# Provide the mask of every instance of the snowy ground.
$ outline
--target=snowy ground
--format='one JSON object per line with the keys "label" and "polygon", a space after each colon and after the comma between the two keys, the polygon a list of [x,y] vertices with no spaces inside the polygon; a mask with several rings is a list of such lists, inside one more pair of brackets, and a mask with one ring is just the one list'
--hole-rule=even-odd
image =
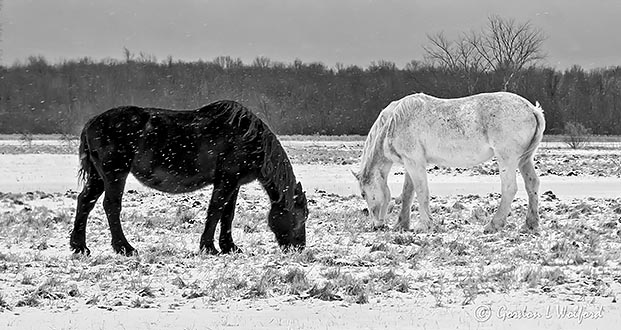
{"label": "snowy ground", "polygon": [[[0,143],[0,202],[0,329],[77,329],[242,329],[251,328],[274,329],[370,329],[387,328],[514,329],[553,328],[616,329],[621,319],[621,309],[616,301],[621,294],[621,172],[617,148],[604,148],[574,151],[560,148],[543,148],[536,158],[541,180],[541,230],[539,235],[520,234],[517,230],[524,220],[525,195],[521,186],[505,231],[487,236],[481,231],[498,204],[499,181],[493,161],[471,169],[429,168],[432,214],[444,223],[439,233],[373,232],[361,209],[365,208],[350,170],[357,169],[361,141],[292,141],[284,142],[299,179],[307,190],[311,214],[307,224],[308,248],[302,253],[284,254],[279,251],[265,220],[267,200],[257,183],[245,186],[241,191],[232,236],[245,253],[225,256],[209,256],[196,254],[210,189],[183,195],[166,195],[140,186],[135,180],[129,180],[123,207],[123,224],[126,235],[141,254],[130,258],[114,255],[109,244],[109,233],[103,210],[98,204],[88,221],[87,240],[92,256],[71,256],[67,242],[72,223],[78,186],[76,146],[48,143],[30,146],[17,143]],[[399,195],[403,169],[395,167],[389,181],[394,197]],[[395,222],[400,205],[394,205],[389,220]],[[413,216],[418,216],[415,202]]]}

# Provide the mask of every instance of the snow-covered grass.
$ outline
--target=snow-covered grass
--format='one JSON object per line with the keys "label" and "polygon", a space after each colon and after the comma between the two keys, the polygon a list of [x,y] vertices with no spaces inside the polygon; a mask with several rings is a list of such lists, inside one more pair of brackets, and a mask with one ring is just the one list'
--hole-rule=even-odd
{"label": "snow-covered grass", "polygon": [[[587,297],[605,297],[611,301],[617,297],[610,284],[621,280],[621,198],[613,199],[558,200],[553,195],[544,195],[541,206],[542,224],[539,235],[518,233],[525,214],[525,200],[516,201],[506,229],[497,234],[483,235],[482,228],[497,205],[498,196],[457,196],[432,199],[432,214],[443,223],[440,232],[424,234],[397,231],[375,232],[370,230],[370,223],[363,213],[363,201],[358,197],[319,193],[309,195],[311,216],[307,224],[308,247],[299,253],[281,253],[265,221],[268,200],[256,186],[247,186],[241,194],[234,226],[234,238],[244,252],[240,254],[214,256],[198,254],[198,239],[202,231],[208,191],[178,196],[151,192],[129,192],[124,199],[123,224],[126,235],[140,252],[139,256],[129,258],[115,255],[109,244],[109,233],[102,207],[97,205],[89,220],[87,242],[92,252],[90,257],[70,254],[67,242],[71,228],[75,194],[4,194],[0,196],[0,258],[1,262],[0,281],[7,284],[0,291],[3,309],[27,306],[48,309],[94,306],[111,310],[119,307],[175,309],[188,304],[199,305],[243,299],[260,299],[281,296],[294,300],[317,299],[363,305],[373,299],[408,296],[432,299],[435,306],[475,304],[479,296],[494,293],[510,294],[532,292],[578,300]],[[395,218],[400,206],[395,204],[390,218]]]}
{"label": "snow-covered grass", "polygon": [[[482,325],[473,313],[479,306],[491,306],[497,313],[500,303],[519,308],[533,299],[542,313],[546,301],[567,307],[578,304],[618,311],[616,303],[621,290],[621,196],[560,198],[547,191],[540,191],[541,228],[537,235],[519,233],[526,211],[526,201],[519,197],[513,202],[507,228],[496,234],[483,234],[482,229],[495,210],[499,200],[498,193],[470,195],[447,194],[433,197],[431,203],[434,220],[444,222],[438,232],[422,234],[396,231],[372,232],[370,220],[364,214],[365,203],[358,195],[344,195],[318,189],[308,191],[310,215],[307,225],[307,247],[303,252],[287,253],[280,251],[266,222],[268,199],[256,183],[241,188],[232,236],[244,253],[214,256],[199,254],[198,247],[210,194],[210,188],[189,194],[170,195],[146,189],[128,190],[123,199],[122,224],[127,237],[140,253],[134,257],[122,257],[113,253],[105,214],[99,202],[88,220],[87,243],[92,252],[92,256],[72,255],[68,246],[77,193],[70,190],[65,193],[36,191],[19,193],[0,192],[0,316],[38,312],[113,311],[116,318],[123,311],[156,311],[186,315],[192,310],[212,310],[221,305],[223,317],[209,327],[218,329],[236,325],[253,326],[263,321],[250,310],[260,309],[268,315],[276,315],[281,308],[298,317],[311,317],[305,312],[312,310],[324,320],[354,328],[363,321],[370,326],[404,325],[409,318],[396,314],[407,309],[428,327],[435,327],[443,321],[437,315],[452,317],[464,309],[471,328]],[[620,174],[616,151],[594,149],[579,151],[564,149],[542,149],[535,158],[543,181],[547,175],[584,178],[596,176],[618,181]],[[354,141],[312,141],[292,140],[283,142],[295,166],[303,164],[322,172],[327,166],[356,167],[362,143]],[[495,175],[495,163],[489,162],[472,169],[429,168],[430,173],[443,175],[444,179]],[[393,201],[388,222],[395,223],[401,205]],[[500,313],[484,324],[502,328]],[[69,318],[60,328],[76,329],[77,320]],[[328,317],[335,309],[343,315],[342,323]],[[26,324],[28,316],[17,319],[0,325]],[[286,323],[276,326],[268,318],[265,328],[288,328]],[[418,218],[417,205],[413,203],[413,222]],[[348,176],[334,176],[334,180],[354,180]],[[246,309],[244,313],[227,314],[237,308]],[[39,166],[49,167],[43,154]],[[317,323],[317,328],[330,327],[328,323]]]}

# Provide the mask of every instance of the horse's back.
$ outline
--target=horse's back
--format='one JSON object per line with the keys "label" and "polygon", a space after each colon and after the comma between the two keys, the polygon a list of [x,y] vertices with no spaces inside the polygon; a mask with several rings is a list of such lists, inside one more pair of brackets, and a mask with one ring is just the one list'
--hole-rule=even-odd
{"label": "horse's back", "polygon": [[[197,139],[199,135],[206,136],[219,133],[209,129],[213,122],[222,112],[220,108],[209,105],[195,110],[175,110],[130,106],[122,106],[108,110],[90,119],[85,125],[83,132],[89,141],[98,146],[113,145],[117,147],[130,146],[134,149],[142,146],[156,150],[160,150],[172,147],[171,144],[191,147],[193,141]],[[218,127],[221,131],[226,128]]]}
{"label": "horse's back", "polygon": [[491,146],[495,149],[497,154],[501,150],[514,149],[519,150],[527,148],[532,142],[534,136],[537,132],[539,125],[536,112],[540,110],[527,100],[516,94],[505,92],[497,92],[495,93],[480,94],[473,96],[473,107],[477,109],[480,125],[482,129],[481,133],[486,136]]}
{"label": "horse's back", "polygon": [[[149,187],[168,192],[186,192],[198,189],[213,182],[217,168],[224,168],[228,171],[243,173],[255,173],[260,166],[260,141],[255,138],[263,131],[258,129],[249,122],[256,119],[246,108],[233,101],[219,101],[195,110],[174,110],[128,106],[111,109],[91,119],[83,130],[84,140],[88,145],[91,160],[102,164],[104,172],[130,172],[141,182]],[[249,130],[260,133],[248,134]],[[247,161],[240,164],[240,158]]]}
{"label": "horse's back", "polygon": [[499,152],[516,153],[526,149],[531,144],[538,125],[537,120],[533,114],[536,109],[530,102],[515,94],[503,92],[479,94],[462,98],[444,99],[421,94],[408,95],[385,109],[397,118],[393,135],[395,149],[402,154],[410,154],[429,162],[447,166],[469,167],[487,160]]}
{"label": "horse's back", "polygon": [[107,154],[125,153],[130,152],[132,148],[139,139],[143,129],[149,117],[143,108],[132,106],[124,106],[111,109],[93,117],[86,123],[82,131],[82,141],[88,145],[88,150],[94,151],[101,157]]}
{"label": "horse's back", "polygon": [[520,121],[527,117],[532,117],[532,112],[534,107],[530,102],[519,95],[507,92],[496,92],[494,93],[485,93],[459,98],[452,98],[446,99],[433,97],[423,94],[416,94],[404,97],[400,102],[401,107],[405,107],[405,112],[411,112],[419,119],[423,119],[427,122],[442,121],[448,121],[456,125],[479,127],[485,125],[494,125],[498,123],[502,123]]}

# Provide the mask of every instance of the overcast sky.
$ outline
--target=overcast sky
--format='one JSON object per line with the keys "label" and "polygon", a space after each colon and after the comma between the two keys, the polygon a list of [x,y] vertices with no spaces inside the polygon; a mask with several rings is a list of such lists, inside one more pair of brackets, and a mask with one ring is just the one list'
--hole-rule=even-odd
{"label": "overcast sky", "polygon": [[123,46],[133,52],[151,54],[162,60],[168,56],[187,61],[210,60],[220,55],[239,57],[248,64],[258,55],[289,63],[298,58],[305,62],[320,61],[332,67],[337,62],[364,66],[381,59],[396,62],[399,67],[414,59],[422,60],[426,35],[442,31],[450,38],[471,30],[480,30],[487,22],[489,15],[495,14],[521,22],[529,20],[533,25],[542,29],[548,37],[543,46],[548,56],[544,64],[561,69],[577,64],[587,68],[621,65],[621,0],[452,0],[168,0],[2,0],[0,12],[2,28],[0,45],[2,64],[10,65],[31,55],[42,55],[51,62],[88,56],[94,59],[123,58]]}

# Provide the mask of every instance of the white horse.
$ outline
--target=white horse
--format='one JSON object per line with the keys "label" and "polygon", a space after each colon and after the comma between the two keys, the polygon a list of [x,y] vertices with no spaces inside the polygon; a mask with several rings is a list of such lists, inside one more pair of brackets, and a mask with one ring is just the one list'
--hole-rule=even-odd
{"label": "white horse", "polygon": [[402,207],[396,229],[410,230],[410,208],[415,190],[419,204],[420,222],[413,230],[421,232],[437,229],[431,217],[426,169],[428,163],[453,167],[470,167],[496,157],[500,172],[502,197],[497,211],[485,228],[486,233],[496,232],[505,225],[512,201],[517,191],[516,168],[520,169],[528,196],[528,210],[523,230],[537,230],[539,221],[538,206],[539,179],[534,169],[533,156],[542,138],[545,127],[543,111],[538,103],[534,106],[529,101],[518,95],[506,92],[497,92],[452,99],[441,99],[420,93],[407,96],[391,103],[381,112],[369,132],[363,150],[360,173],[353,173],[359,181],[362,197],[366,200],[376,228],[383,228],[390,199],[390,191],[387,184],[387,177],[394,162],[403,164],[406,170],[402,195]]}

